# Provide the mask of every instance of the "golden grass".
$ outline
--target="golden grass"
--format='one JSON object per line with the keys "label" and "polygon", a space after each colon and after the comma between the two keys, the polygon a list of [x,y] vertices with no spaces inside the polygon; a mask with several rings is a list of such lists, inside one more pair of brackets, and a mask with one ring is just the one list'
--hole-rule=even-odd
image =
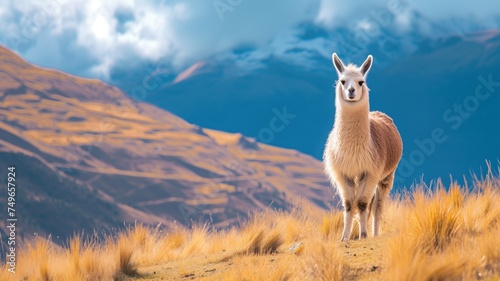
{"label": "golden grass", "polygon": [[392,280],[479,280],[487,276],[494,276],[500,278],[498,253],[500,252],[500,199],[499,190],[500,180],[490,175],[482,181],[476,180],[475,187],[472,191],[462,189],[455,183],[446,191],[439,181],[434,191],[427,191],[421,187],[416,190],[406,199],[407,207],[405,211],[407,219],[400,222],[402,228],[389,243],[389,252],[390,260],[387,267],[387,276]]}
{"label": "golden grass", "polygon": [[[343,225],[342,213],[338,211],[320,212],[303,202],[298,202],[296,208],[290,212],[268,211],[254,215],[239,227],[219,231],[207,225],[201,225],[188,229],[181,227],[172,229],[152,228],[138,224],[117,234],[100,240],[96,239],[85,240],[76,234],[64,248],[53,244],[48,240],[38,239],[27,244],[20,250],[15,274],[8,273],[5,266],[0,269],[0,280],[127,280],[131,279],[148,280],[186,280],[190,279],[211,280],[500,280],[500,180],[490,174],[485,178],[474,182],[473,188],[463,187],[453,184],[447,189],[438,181],[432,189],[421,185],[406,193],[395,196],[387,205],[382,227],[383,236],[359,241],[338,242]],[[352,229],[356,237],[357,226]]]}

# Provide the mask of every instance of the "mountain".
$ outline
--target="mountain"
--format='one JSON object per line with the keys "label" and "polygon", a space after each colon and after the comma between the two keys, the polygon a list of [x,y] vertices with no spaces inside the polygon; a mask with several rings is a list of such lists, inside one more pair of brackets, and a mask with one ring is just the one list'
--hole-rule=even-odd
{"label": "mountain", "polygon": [[[333,91],[332,84],[335,78],[335,74],[330,61],[324,61],[315,69],[304,70],[300,65],[292,65],[278,59],[270,59],[262,62],[266,67],[253,72],[240,74],[238,67],[228,62],[221,65],[213,63],[207,63],[194,74],[178,83],[168,84],[158,90],[147,95],[146,101],[163,108],[167,109],[191,122],[207,127],[236,133],[240,127],[241,132],[262,142],[278,146],[297,149],[314,156],[320,158],[323,152],[324,144],[333,123]],[[284,112],[296,116],[288,123],[284,129],[274,133],[272,139],[266,136],[264,132],[277,111]],[[302,136],[311,136],[306,139]]]}
{"label": "mountain", "polygon": [[[7,167],[15,166],[17,187],[16,208],[19,220],[17,232],[19,237],[28,238],[37,233],[63,239],[83,229],[88,233],[120,227],[125,223],[142,222],[148,224],[162,223],[172,227],[176,223],[188,225],[194,222],[210,222],[218,228],[236,224],[250,212],[267,208],[288,210],[301,198],[309,202],[312,208],[329,208],[336,203],[319,161],[298,151],[266,145],[244,135],[206,129],[189,123],[171,113],[148,104],[134,101],[117,88],[95,80],[83,79],[60,72],[31,65],[7,49],[0,47],[0,152],[1,182],[7,182]],[[2,237],[6,237],[5,212],[1,212],[0,228]],[[5,203],[7,194],[0,193],[0,201]]]}
{"label": "mountain", "polygon": [[[405,140],[404,166],[400,166],[398,173],[400,182],[424,175],[427,180],[439,177],[461,179],[463,174],[468,175],[472,172],[484,175],[485,170],[481,170],[487,160],[495,162],[500,158],[500,133],[498,121],[500,117],[499,107],[500,101],[500,56],[497,51],[500,47],[500,29],[470,33],[464,36],[453,36],[423,43],[419,50],[393,64],[385,70],[386,79],[391,85],[392,90],[387,90],[391,95],[391,104],[395,105],[391,111],[395,119],[400,120],[399,125]],[[442,137],[437,142],[433,134],[441,131]],[[385,101],[377,100],[376,107]],[[381,80],[383,75],[376,79]]]}
{"label": "mountain", "polygon": [[[500,30],[487,30],[458,35],[429,38],[417,33],[395,35],[385,31],[378,37],[371,40],[361,52],[348,56],[356,59],[353,63],[360,65],[368,53],[374,54],[374,65],[367,79],[371,92],[371,109],[386,112],[393,118],[401,133],[404,144],[404,158],[396,179],[399,187],[408,186],[424,175],[426,180],[442,177],[447,181],[450,174],[458,180],[471,171],[479,172],[479,167],[484,166],[486,160],[496,161],[500,156],[498,121],[499,88],[490,86],[484,89],[491,93],[487,100],[474,100],[475,89],[485,80],[500,81]],[[259,62],[261,67],[255,70],[243,70],[234,63],[226,61],[206,61],[191,68],[182,80],[164,84],[147,94],[146,101],[168,110],[190,122],[206,127],[231,132],[239,132],[274,145],[295,149],[321,159],[325,141],[332,126],[334,117],[333,84],[337,76],[329,58],[318,54],[308,54],[310,65],[306,66],[276,57],[270,57]],[[268,137],[263,130],[269,127],[275,111],[285,109],[295,116],[284,129]],[[434,129],[445,138],[445,142],[428,144],[428,149],[421,147],[431,137]],[[327,35],[319,30],[306,35],[315,40]],[[347,35],[348,30],[340,30],[335,38],[351,38]],[[466,106],[471,112],[459,113],[457,108]],[[305,51],[297,48],[296,53]]]}

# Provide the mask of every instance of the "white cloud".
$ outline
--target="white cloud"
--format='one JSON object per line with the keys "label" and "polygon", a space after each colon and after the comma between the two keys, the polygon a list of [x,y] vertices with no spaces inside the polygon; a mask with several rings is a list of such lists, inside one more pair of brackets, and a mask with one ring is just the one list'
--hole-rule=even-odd
{"label": "white cloud", "polygon": [[[200,60],[215,57],[238,46],[251,46],[257,49],[252,57],[235,56],[235,59],[242,59],[242,64],[258,66],[260,60],[270,55],[287,56],[298,62],[308,52],[286,52],[293,47],[302,48],[321,53],[328,53],[332,43],[328,39],[302,40],[296,35],[297,25],[305,22],[316,24],[330,30],[340,26],[352,28],[372,28],[377,14],[381,16],[395,0],[375,0],[368,6],[365,1],[357,0],[346,1],[334,0],[192,0],[188,1],[174,0],[165,1],[155,0],[45,0],[41,1],[17,0],[0,1],[0,40],[33,62],[78,74],[106,78],[112,68],[139,61],[160,61],[178,72]],[[412,11],[420,12],[424,17],[437,21],[449,18],[466,17],[481,20],[490,25],[499,22],[490,19],[496,15],[498,20],[499,12],[492,8],[496,6],[495,0],[477,0],[473,3],[462,1],[411,0],[409,8],[396,15],[392,20],[402,33],[412,27]],[[425,23],[421,29],[432,33],[432,28],[425,29]]]}
{"label": "white cloud", "polygon": [[323,24],[330,27],[334,25],[334,23],[339,22],[335,20],[335,19],[338,14],[339,14],[340,10],[338,10],[336,6],[334,1],[330,1],[322,0],[320,4],[320,8],[316,18],[316,21],[321,24]]}
{"label": "white cloud", "polygon": [[[155,61],[174,51],[175,45],[175,38],[172,24],[179,20],[178,13],[182,4],[178,4],[171,6],[160,6],[150,1],[107,1],[92,0],[88,1],[73,1],[63,4],[60,15],[56,19],[54,30],[55,36],[69,30],[76,33],[76,45],[87,49],[92,57],[99,60],[100,64],[93,67],[94,74],[105,77],[116,62],[135,58]],[[128,13],[130,18],[125,22],[120,22],[116,15],[121,12]],[[123,25],[122,30],[117,27]],[[185,19],[185,15],[179,14]]]}
{"label": "white cloud", "polygon": [[[70,44],[64,40],[73,40],[74,45],[87,50],[87,55],[98,63],[90,69],[91,74],[105,78],[117,62],[133,59],[156,61],[163,59],[174,67],[181,68],[196,61],[242,44],[263,45],[270,41],[277,34],[284,32],[302,21],[309,21],[314,18],[317,8],[310,0],[297,0],[291,6],[287,0],[276,0],[271,3],[264,0],[222,1],[228,5],[237,3],[231,9],[221,14],[214,8],[213,1],[200,0],[186,1],[175,0],[170,2],[129,0],[125,1],[111,0],[104,1],[98,0],[48,0],[53,7],[41,2],[11,0],[0,4],[0,9],[9,11],[8,23],[18,35],[24,30],[36,25],[38,32],[26,40],[30,46],[55,51],[52,43],[43,47],[47,41],[38,37],[49,36],[63,44]],[[32,21],[35,15],[43,15],[45,19],[43,24],[37,24]],[[127,13],[129,18],[127,22],[120,22],[116,15],[120,13]],[[20,53],[39,56],[39,52],[30,52],[28,47]],[[66,38],[67,34],[75,34],[74,38]],[[21,14],[21,20],[16,19],[15,14]],[[28,57],[29,60],[36,61],[36,57]],[[51,67],[65,68],[60,66]]]}

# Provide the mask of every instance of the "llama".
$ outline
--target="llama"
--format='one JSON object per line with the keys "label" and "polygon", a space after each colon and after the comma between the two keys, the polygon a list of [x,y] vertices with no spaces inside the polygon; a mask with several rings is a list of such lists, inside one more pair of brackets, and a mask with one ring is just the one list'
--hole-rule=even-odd
{"label": "llama", "polygon": [[326,143],[323,158],[326,173],[341,197],[344,209],[344,227],[341,241],[346,241],[350,238],[355,213],[359,213],[359,239],[367,237],[367,222],[370,211],[373,217],[372,224],[372,233],[374,237],[380,235],[380,220],[384,202],[392,188],[393,184],[395,171],[402,155],[402,141],[399,133],[391,118],[380,111],[369,112],[369,90],[365,81],[372,64],[372,58],[370,54],[361,67],[351,64],[345,66],[336,53],[332,53],[332,59],[339,78],[336,84],[335,99],[336,108],[334,125]]}

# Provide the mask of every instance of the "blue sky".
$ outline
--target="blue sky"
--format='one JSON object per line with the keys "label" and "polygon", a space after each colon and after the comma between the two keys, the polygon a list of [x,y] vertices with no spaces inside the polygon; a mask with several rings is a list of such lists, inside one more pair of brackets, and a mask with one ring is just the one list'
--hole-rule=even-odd
{"label": "blue sky", "polygon": [[[432,23],[440,23],[451,33],[499,26],[500,18],[499,5],[493,0],[460,1],[442,0],[397,1],[375,0],[367,7],[366,1],[308,0],[217,0],[163,1],[147,0],[143,1],[125,0],[42,0],[38,1],[8,0],[0,2],[0,42],[19,53],[32,62],[40,65],[59,69],[75,74],[106,79],[114,68],[132,68],[139,62],[161,62],[175,72],[179,72],[198,61],[208,59],[231,59],[251,67],[258,67],[259,61],[271,55],[282,56],[305,63],[304,54],[292,54],[286,51],[297,47],[329,56],[335,48],[335,38],[325,36],[306,41],[301,35],[300,26],[316,27],[327,34],[340,27],[376,32],[377,26],[386,22],[394,33],[405,33],[415,31],[433,36],[434,31]],[[252,49],[251,55],[237,56],[231,50],[244,46]]]}

